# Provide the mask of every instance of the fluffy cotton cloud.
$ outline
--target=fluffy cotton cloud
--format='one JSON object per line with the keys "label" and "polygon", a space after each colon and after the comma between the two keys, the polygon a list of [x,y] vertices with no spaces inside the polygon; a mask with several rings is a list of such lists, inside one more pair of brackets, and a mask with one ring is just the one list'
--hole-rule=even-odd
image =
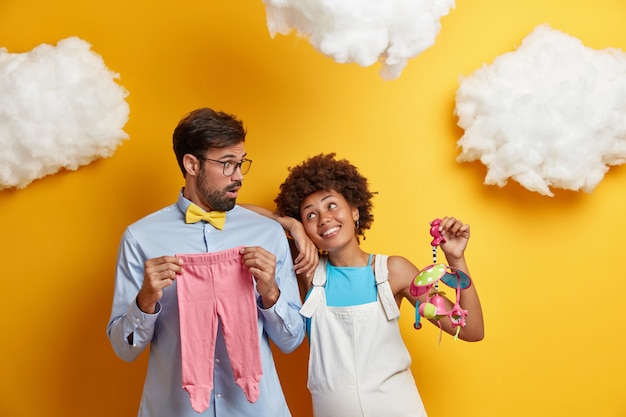
{"label": "fluffy cotton cloud", "polygon": [[125,100],[128,92],[114,81],[119,75],[108,70],[100,56],[90,50],[91,45],[75,36],[59,41],[56,47],[43,43],[27,53],[14,54],[7,52],[7,48],[0,48],[0,150],[0,189],[13,187],[24,188],[34,180],[57,172],[62,168],[74,170],[99,158],[111,156],[118,145],[129,136],[122,130],[128,119],[129,107]]}
{"label": "fluffy cotton cloud", "polygon": [[277,33],[285,35],[295,31],[301,36],[307,38],[318,51],[340,63],[356,63],[362,66],[369,66],[377,62],[383,63],[380,73],[384,79],[398,78],[409,59],[418,55],[433,44],[440,30],[440,18],[448,14],[455,4],[453,0],[273,0],[265,0],[268,30],[273,38]]}
{"label": "fluffy cotton cloud", "polygon": [[590,192],[598,185],[611,165],[623,164],[626,159],[626,54],[617,49],[594,50],[584,46],[580,40],[541,24],[525,38],[517,50],[500,56],[490,65],[486,65],[461,80],[456,96],[456,112],[458,123],[465,131],[458,143],[462,150],[456,161],[462,162],[480,160],[488,169],[484,184],[504,186],[510,177],[529,190],[553,197],[552,188]]}

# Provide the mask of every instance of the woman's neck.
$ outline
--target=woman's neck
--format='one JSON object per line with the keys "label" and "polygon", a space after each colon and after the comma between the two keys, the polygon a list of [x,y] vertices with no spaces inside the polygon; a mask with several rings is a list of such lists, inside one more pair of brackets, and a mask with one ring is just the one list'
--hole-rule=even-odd
{"label": "woman's neck", "polygon": [[328,253],[328,258],[331,264],[338,267],[365,266],[367,265],[370,254],[362,250],[358,244],[352,245]]}

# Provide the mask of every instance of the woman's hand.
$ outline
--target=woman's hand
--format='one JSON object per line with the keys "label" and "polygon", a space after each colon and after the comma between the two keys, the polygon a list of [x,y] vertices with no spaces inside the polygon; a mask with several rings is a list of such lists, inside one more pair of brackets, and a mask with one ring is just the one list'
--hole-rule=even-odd
{"label": "woman's hand", "polygon": [[294,265],[296,274],[308,277],[312,276],[319,262],[319,256],[317,248],[307,235],[302,224],[295,219],[291,218],[293,220],[290,225],[288,231],[293,239],[298,251],[298,254],[294,261]]}
{"label": "woman's hand", "polygon": [[439,231],[445,240],[440,245],[448,260],[464,258],[464,253],[467,246],[470,235],[470,224],[465,224],[460,220],[453,217],[444,217],[439,224]]}

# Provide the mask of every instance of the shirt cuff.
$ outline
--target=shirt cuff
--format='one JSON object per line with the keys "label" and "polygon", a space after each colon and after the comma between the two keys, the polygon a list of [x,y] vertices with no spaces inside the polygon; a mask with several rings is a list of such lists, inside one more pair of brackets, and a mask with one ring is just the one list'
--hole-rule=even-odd
{"label": "shirt cuff", "polygon": [[[274,305],[267,309],[262,308],[260,296],[258,302],[258,309],[260,313],[267,322],[275,324],[282,323],[289,333],[293,334],[294,330],[298,328],[298,323],[294,322],[292,314],[289,314],[290,310],[290,306],[281,292],[278,299]],[[297,318],[300,319],[299,314],[296,314]]]}
{"label": "shirt cuff", "polygon": [[135,302],[131,303],[127,312],[128,325],[132,328],[131,333],[136,329],[140,327],[153,327],[158,317],[161,310],[161,305],[158,301],[155,308],[155,313],[151,314],[141,311],[137,304],[136,300]]}

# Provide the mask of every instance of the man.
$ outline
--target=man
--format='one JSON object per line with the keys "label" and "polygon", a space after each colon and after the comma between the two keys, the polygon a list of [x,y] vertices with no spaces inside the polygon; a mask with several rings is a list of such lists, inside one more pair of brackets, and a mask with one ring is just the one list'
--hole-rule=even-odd
{"label": "man", "polygon": [[[142,417],[183,417],[200,415],[230,417],[262,416],[275,417],[290,416],[274,364],[269,339],[286,354],[297,348],[304,338],[304,320],[299,314],[301,304],[288,243],[283,230],[278,223],[235,204],[237,195],[250,165],[244,146],[246,132],[241,121],[228,114],[203,108],[190,113],[180,121],[173,134],[173,146],[185,183],[176,203],[151,214],[131,225],[124,232],[119,249],[112,311],[107,330],[110,341],[116,354],[125,361],[133,361],[149,346],[150,358],[138,415]],[[186,259],[193,259],[194,253],[210,256],[215,253],[241,257],[236,261],[247,271],[254,316],[255,337],[246,347],[228,341],[234,327],[246,320],[237,321],[238,307],[233,309],[223,290],[208,292],[216,314],[220,316],[215,329],[202,329],[203,321],[188,319],[208,312],[186,310],[197,308],[203,309],[208,302],[203,299],[194,304],[181,301],[183,285],[192,282]],[[251,366],[248,360],[233,359],[234,353],[248,355],[248,347],[260,357],[262,371],[242,382],[241,367]],[[181,345],[184,354],[195,337],[211,337],[209,358],[187,356],[181,359]],[[226,212],[226,223],[213,225],[207,220],[190,219],[187,213],[191,206],[201,213]],[[210,269],[200,279],[215,279],[214,284],[229,285],[238,273],[235,264],[232,274],[222,270],[213,277]],[[207,378],[207,373],[197,371],[210,367],[211,380],[193,385],[193,378]],[[197,326],[190,334],[185,334],[188,324]],[[192,289],[185,297],[197,296]]]}

